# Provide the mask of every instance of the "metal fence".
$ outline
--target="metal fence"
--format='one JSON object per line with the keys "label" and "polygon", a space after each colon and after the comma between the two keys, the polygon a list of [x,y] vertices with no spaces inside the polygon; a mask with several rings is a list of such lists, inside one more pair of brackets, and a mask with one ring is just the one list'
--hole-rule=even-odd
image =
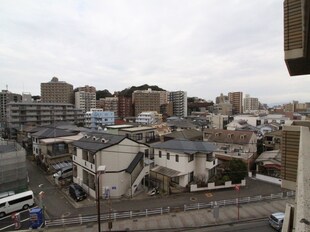
{"label": "metal fence", "polygon": [[[171,208],[169,207],[157,208],[150,210],[147,209],[139,211],[134,211],[116,212],[101,214],[100,217],[102,222],[111,220],[115,221],[121,219],[129,219],[137,217],[145,217],[153,215],[159,215],[168,214],[174,212],[205,209],[212,208],[215,206],[222,206],[222,207],[231,205],[242,204],[257,202],[267,200],[272,200],[283,199],[295,196],[294,190],[289,192],[282,192],[277,194],[273,194],[266,196],[258,195],[260,196],[238,198],[226,200],[217,201],[213,201],[208,203],[198,203],[180,206]],[[97,222],[97,215],[82,216],[68,218],[62,218],[47,220],[45,222],[45,227],[49,227],[70,225]]]}

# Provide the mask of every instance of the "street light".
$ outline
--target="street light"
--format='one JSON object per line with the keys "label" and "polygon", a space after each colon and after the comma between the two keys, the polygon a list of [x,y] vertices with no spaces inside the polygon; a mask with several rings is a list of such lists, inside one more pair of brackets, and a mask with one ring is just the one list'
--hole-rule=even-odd
{"label": "street light", "polygon": [[101,232],[100,214],[100,190],[99,183],[100,175],[105,173],[106,167],[105,165],[101,165],[103,166],[98,166],[96,174],[97,182],[97,214],[98,228],[98,232]]}

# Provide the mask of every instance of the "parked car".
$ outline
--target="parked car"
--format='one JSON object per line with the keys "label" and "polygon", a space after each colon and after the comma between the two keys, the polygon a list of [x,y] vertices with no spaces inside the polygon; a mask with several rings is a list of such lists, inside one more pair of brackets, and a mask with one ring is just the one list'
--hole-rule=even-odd
{"label": "parked car", "polygon": [[84,189],[79,185],[75,183],[74,183],[69,186],[69,195],[76,201],[80,201],[86,198],[87,196],[87,195]]}
{"label": "parked car", "polygon": [[54,178],[64,178],[62,179],[72,176],[73,172],[73,170],[72,166],[68,166],[70,167],[65,167],[61,169],[57,172],[54,174],[53,175]]}
{"label": "parked car", "polygon": [[272,214],[269,216],[269,222],[270,226],[277,230],[277,231],[281,231],[282,230],[283,220],[284,222],[285,213],[281,212],[277,212]]}

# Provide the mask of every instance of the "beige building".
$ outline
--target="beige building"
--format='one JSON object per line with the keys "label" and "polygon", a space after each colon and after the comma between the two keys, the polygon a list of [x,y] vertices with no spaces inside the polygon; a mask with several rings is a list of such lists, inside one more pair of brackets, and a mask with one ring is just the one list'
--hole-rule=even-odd
{"label": "beige building", "polygon": [[259,110],[259,102],[258,98],[249,97],[251,96],[248,94],[247,93],[244,99],[243,112],[246,113],[250,113],[250,112]]}
{"label": "beige building", "polygon": [[50,103],[69,103],[74,104],[73,85],[67,83],[63,81],[59,81],[57,77],[53,77],[51,81],[45,83],[41,83],[41,102]]}
{"label": "beige building", "polygon": [[140,90],[134,91],[132,96],[133,98],[134,107],[135,111],[135,116],[137,117],[141,112],[148,111],[155,111],[159,113],[160,111],[160,98],[161,96],[160,91],[153,91],[150,89],[146,90]]}
{"label": "beige building", "polygon": [[90,111],[91,108],[96,108],[96,89],[95,87],[86,85],[85,87],[79,87],[74,91],[75,99],[75,107],[82,110],[85,114],[85,112]]}
{"label": "beige building", "polygon": [[110,111],[114,112],[115,117],[118,117],[118,104],[119,102],[118,97],[107,97],[105,98],[100,98],[100,99],[96,101],[96,108],[100,108],[104,110],[105,111]]}
{"label": "beige building", "polygon": [[233,112],[233,114],[242,114],[243,112],[243,93],[241,92],[232,92],[228,93],[229,102],[232,104]]}

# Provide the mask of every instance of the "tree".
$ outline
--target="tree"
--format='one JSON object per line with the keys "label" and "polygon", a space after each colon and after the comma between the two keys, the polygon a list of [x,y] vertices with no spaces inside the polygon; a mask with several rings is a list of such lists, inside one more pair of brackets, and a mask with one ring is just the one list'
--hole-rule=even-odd
{"label": "tree", "polygon": [[241,179],[242,181],[248,174],[247,169],[247,165],[240,159],[233,159],[229,161],[227,169],[225,171],[226,175],[228,175],[233,184],[240,183],[241,183]]}

